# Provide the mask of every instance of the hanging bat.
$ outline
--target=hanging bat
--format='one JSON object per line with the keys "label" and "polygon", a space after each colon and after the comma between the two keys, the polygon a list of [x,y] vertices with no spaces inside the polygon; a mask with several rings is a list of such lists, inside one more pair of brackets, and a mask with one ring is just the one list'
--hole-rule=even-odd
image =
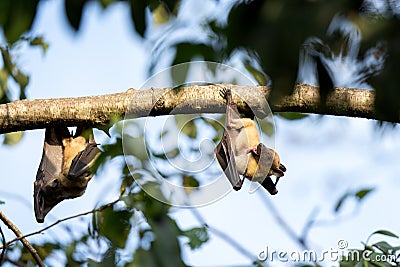
{"label": "hanging bat", "polygon": [[[243,184],[244,178],[240,179],[240,175],[252,181],[258,182],[272,195],[277,193],[276,185],[280,177],[284,176],[286,168],[280,161],[279,155],[273,150],[261,143],[255,122],[249,118],[241,118],[236,105],[232,99],[232,94],[230,89],[222,89],[221,96],[226,99],[227,103],[225,127],[222,139],[215,149],[216,156],[219,163],[225,174],[235,190],[240,190]],[[275,184],[271,178],[271,174],[277,178]]]}
{"label": "hanging bat", "polygon": [[42,158],[39,166],[34,184],[34,211],[37,222],[42,223],[45,217],[52,208],[65,199],[75,198],[81,196],[85,191],[87,184],[92,177],[91,168],[95,160],[101,152],[97,146],[92,134],[88,139],[83,136],[83,128],[78,127],[74,136],[70,133],[67,127],[46,128]]}

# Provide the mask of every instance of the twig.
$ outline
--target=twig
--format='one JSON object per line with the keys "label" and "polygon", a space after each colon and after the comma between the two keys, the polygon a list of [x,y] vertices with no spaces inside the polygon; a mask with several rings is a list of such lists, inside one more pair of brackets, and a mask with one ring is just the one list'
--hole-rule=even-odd
{"label": "twig", "polygon": [[230,245],[239,252],[243,255],[248,258],[253,262],[256,260],[254,254],[249,251],[245,248],[238,242],[228,235],[222,231],[216,228],[209,225],[202,216],[198,210],[194,207],[193,206],[190,210],[194,216],[198,219],[198,221],[210,231]]}
{"label": "twig", "polygon": [[306,240],[308,235],[308,234],[314,225],[316,221],[316,219],[319,213],[319,209],[318,208],[314,208],[309,215],[307,220],[306,221],[305,225],[303,227],[302,233],[300,237],[304,240]]}
{"label": "twig", "polygon": [[0,266],[2,262],[3,262],[6,249],[7,248],[6,245],[5,237],[2,229],[0,225],[0,232],[2,240],[3,247],[0,257]]}
{"label": "twig", "polygon": [[22,262],[13,260],[7,257],[7,255],[5,255],[4,261],[6,261],[16,266],[21,267],[27,267],[28,265]]}
{"label": "twig", "polygon": [[[49,229],[62,222],[72,219],[90,214],[92,214],[103,210],[116,204],[119,200],[120,202],[120,198],[117,199],[107,204],[103,205],[98,208],[85,212],[74,215],[61,219],[60,219],[46,227],[43,228],[39,230],[22,236],[22,235],[7,242],[5,246],[9,246],[12,243],[31,236],[39,234]],[[2,248],[1,246],[0,249]]]}
{"label": "twig", "polygon": [[278,223],[289,236],[291,238],[299,244],[304,250],[308,250],[308,247],[305,240],[301,237],[296,234],[295,232],[283,218],[277,209],[269,199],[265,196],[265,192],[261,190],[258,190],[258,194],[263,201],[268,210],[275,218],[275,219]]}
{"label": "twig", "polygon": [[[0,211],[0,218],[3,222],[10,230],[14,232],[14,233],[21,241],[25,247],[30,253],[35,261],[38,265],[38,266],[43,267],[45,266],[42,260],[35,249],[29,242],[22,234],[18,228]],[[2,246],[5,250],[8,245],[7,243],[6,246]]]}

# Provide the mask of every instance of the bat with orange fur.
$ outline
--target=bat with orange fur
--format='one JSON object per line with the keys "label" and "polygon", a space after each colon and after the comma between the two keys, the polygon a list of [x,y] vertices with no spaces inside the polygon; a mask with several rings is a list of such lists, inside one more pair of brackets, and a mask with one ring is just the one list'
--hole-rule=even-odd
{"label": "bat with orange fur", "polygon": [[[286,168],[280,161],[279,155],[273,150],[261,143],[257,127],[254,121],[249,118],[241,118],[236,105],[232,99],[232,94],[230,89],[225,89],[221,91],[221,96],[226,98],[227,104],[225,127],[222,139],[215,149],[216,156],[219,163],[225,174],[235,190],[240,190],[243,184],[244,178],[240,179],[240,175],[252,181],[258,182],[272,195],[277,193],[276,185],[280,177],[284,176]],[[276,178],[275,184],[271,178],[273,174]]]}
{"label": "bat with orange fur", "polygon": [[83,136],[83,128],[77,128],[75,135],[71,134],[67,127],[46,128],[42,158],[38,170],[34,184],[34,209],[37,222],[42,223],[45,217],[52,208],[65,199],[75,198],[81,196],[85,191],[87,184],[93,175],[91,168],[95,160],[101,152],[97,146],[92,134],[88,137]]}

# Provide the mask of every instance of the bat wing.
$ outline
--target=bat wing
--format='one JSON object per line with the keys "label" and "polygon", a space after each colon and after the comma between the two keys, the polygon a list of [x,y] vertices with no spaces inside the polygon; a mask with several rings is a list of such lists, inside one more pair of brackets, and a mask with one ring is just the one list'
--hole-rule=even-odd
{"label": "bat wing", "polygon": [[34,184],[34,208],[35,216],[38,222],[43,222],[45,216],[52,207],[58,203],[56,200],[51,198],[50,194],[47,194],[46,189],[49,186],[54,188],[58,186],[58,181],[53,179],[59,176],[61,172],[63,161],[63,151],[62,138],[68,138],[70,135],[67,128],[48,128],[45,133],[45,137],[42,157],[39,166]]}
{"label": "bat wing", "polygon": [[276,183],[274,183],[269,175],[270,175],[270,170],[273,164],[274,156],[274,152],[263,144],[261,142],[258,146],[259,157],[259,161],[258,168],[254,176],[265,178],[260,181],[260,184],[272,195],[274,195],[278,193],[278,191],[276,187]]}
{"label": "bat wing", "polygon": [[95,143],[88,143],[85,149],[78,153],[72,161],[68,174],[67,178],[71,180],[79,179],[84,178],[88,179],[92,177],[90,170],[92,166],[94,161],[101,151],[100,150]]}
{"label": "bat wing", "polygon": [[274,157],[274,153],[267,147],[263,144],[261,142],[258,146],[259,148],[258,165],[257,169],[253,177],[254,180],[259,180],[264,178],[269,175],[270,170],[273,163]]}
{"label": "bat wing", "polygon": [[259,183],[272,195],[274,195],[278,193],[278,191],[275,184],[273,182],[271,178],[272,177],[267,176],[262,182],[260,181]]}
{"label": "bat wing", "polygon": [[234,150],[233,150],[229,136],[229,134],[225,131],[223,135],[222,139],[216,148],[216,156],[219,163],[225,174],[235,190],[239,190],[242,184],[239,176],[239,172],[237,170],[234,154]]}

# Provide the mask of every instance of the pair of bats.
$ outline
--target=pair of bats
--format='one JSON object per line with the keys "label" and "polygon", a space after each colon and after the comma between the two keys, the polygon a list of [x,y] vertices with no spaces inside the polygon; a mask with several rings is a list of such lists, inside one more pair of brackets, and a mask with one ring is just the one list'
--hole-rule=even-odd
{"label": "pair of bats", "polygon": [[[37,222],[42,223],[45,217],[51,209],[63,200],[81,196],[85,191],[87,184],[93,175],[90,169],[101,152],[91,134],[87,139],[83,134],[84,128],[78,127],[74,136],[70,133],[67,127],[46,128],[42,157],[34,184],[34,209]],[[277,193],[276,185],[280,177],[284,175],[286,168],[280,161],[278,154],[273,150],[261,143],[255,122],[249,118],[241,118],[236,105],[232,99],[231,89],[223,89],[220,94],[227,100],[226,118],[225,127],[222,139],[215,149],[217,159],[224,172],[235,190],[239,190],[242,186],[244,179],[240,179],[240,174],[252,181],[258,182],[272,195]],[[271,175],[276,176],[276,182],[272,182]]]}
{"label": "pair of bats", "polygon": [[[272,196],[278,193],[276,186],[279,180],[284,174],[286,167],[280,163],[279,155],[273,150],[265,146],[260,140],[258,130],[254,121],[249,118],[241,118],[237,106],[232,99],[232,93],[230,89],[223,89],[220,94],[226,101],[227,106],[226,113],[225,129],[221,140],[215,149],[216,157],[226,176],[232,185],[234,190],[240,190],[245,178],[260,183]],[[276,178],[275,184],[271,178],[273,174]],[[240,179],[241,174],[244,178]]]}

